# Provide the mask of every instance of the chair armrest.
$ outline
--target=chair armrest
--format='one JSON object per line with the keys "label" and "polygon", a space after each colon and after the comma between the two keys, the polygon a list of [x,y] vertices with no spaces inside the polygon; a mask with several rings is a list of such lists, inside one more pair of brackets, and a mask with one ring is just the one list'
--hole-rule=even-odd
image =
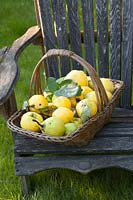
{"label": "chair armrest", "polygon": [[35,43],[40,39],[41,35],[41,31],[39,27],[38,26],[34,26],[34,27],[29,28],[25,34],[13,42],[12,46],[6,51],[3,57],[0,62],[0,105],[1,105],[8,99],[12,92],[15,86],[19,76],[19,71],[17,63],[18,57],[25,47],[32,43]]}

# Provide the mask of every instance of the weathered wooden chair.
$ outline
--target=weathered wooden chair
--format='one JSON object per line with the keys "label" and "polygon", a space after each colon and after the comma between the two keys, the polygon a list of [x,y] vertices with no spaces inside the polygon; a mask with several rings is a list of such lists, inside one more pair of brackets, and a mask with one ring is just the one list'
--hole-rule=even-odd
{"label": "weathered wooden chair", "polygon": [[[124,80],[126,87],[123,93],[119,106],[113,114],[112,121],[102,129],[98,135],[93,139],[89,145],[81,147],[67,147],[63,145],[52,144],[40,141],[20,135],[13,134],[14,142],[15,166],[15,171],[16,175],[21,176],[23,185],[24,193],[28,194],[28,188],[29,176],[40,171],[53,168],[65,168],[75,170],[82,173],[86,173],[96,169],[111,167],[119,167],[131,170],[133,169],[133,112],[131,103],[132,89],[132,67],[133,53],[132,49],[133,33],[133,2],[130,0],[114,0],[109,2],[105,0],[96,0],[96,16],[97,30],[94,32],[94,19],[93,6],[95,5],[92,0],[85,0],[81,1],[73,0],[52,0],[52,8],[49,0],[35,0],[36,13],[39,26],[31,27],[23,36],[16,40],[10,48],[4,49],[0,52],[4,54],[0,64],[0,107],[1,113],[7,118],[17,109],[14,92],[14,87],[18,78],[18,73],[17,60],[19,55],[25,47],[31,43],[40,44],[45,52],[49,49],[54,48],[59,48],[70,49],[79,55],[83,56],[94,67],[98,66],[100,77],[106,77],[110,76],[111,78]],[[59,77],[59,72],[54,58],[49,63],[49,72],[50,76]],[[61,60],[62,75],[66,74],[70,69],[69,60],[65,58]],[[83,26],[80,31],[79,12],[79,7],[82,14]],[[80,70],[80,66],[74,62],[72,67]],[[39,156],[39,154],[52,154],[52,156]],[[108,6],[110,11],[108,16]],[[107,22],[109,17],[110,23]],[[96,59],[99,62],[96,64]]]}

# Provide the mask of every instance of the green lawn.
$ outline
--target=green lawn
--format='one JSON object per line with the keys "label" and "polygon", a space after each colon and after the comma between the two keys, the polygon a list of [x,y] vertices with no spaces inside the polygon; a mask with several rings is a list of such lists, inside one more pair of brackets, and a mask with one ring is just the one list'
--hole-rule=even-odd
{"label": "green lawn", "polygon": [[[32,177],[32,181],[33,195],[28,199],[31,200],[89,200],[133,200],[132,179],[132,173],[125,170],[112,168],[110,169],[105,169],[94,171],[86,175],[82,175],[78,173],[69,170],[65,170],[59,169],[46,171]],[[0,48],[6,46],[10,46],[14,40],[23,34],[27,29],[29,27],[36,24],[33,1],[31,0],[0,0]],[[14,175],[13,154],[13,143],[12,138],[10,132],[6,127],[6,123],[2,117],[0,119],[0,200],[20,200],[22,195],[21,194],[21,185],[20,178]],[[20,108],[23,102],[28,96],[28,91],[29,83],[31,75],[33,68],[41,56],[41,50],[37,47],[31,45],[31,46],[26,49],[20,58],[19,63],[21,74],[20,78],[16,86],[15,90],[17,99],[18,107]]]}

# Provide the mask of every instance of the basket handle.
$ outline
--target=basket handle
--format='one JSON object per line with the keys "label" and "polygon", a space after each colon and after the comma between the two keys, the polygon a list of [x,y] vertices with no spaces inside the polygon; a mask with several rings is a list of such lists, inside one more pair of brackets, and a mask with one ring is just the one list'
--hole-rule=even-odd
{"label": "basket handle", "polygon": [[70,58],[76,61],[86,69],[91,78],[94,88],[96,95],[96,97],[98,105],[98,110],[101,111],[105,108],[104,107],[103,103],[104,101],[105,107],[108,103],[108,98],[102,83],[99,77],[94,69],[89,63],[79,56],[73,52],[65,49],[49,49],[46,54],[41,58],[35,67],[35,68],[32,75],[30,83],[30,97],[32,94],[32,88],[34,83],[34,92],[37,94],[43,94],[43,92],[41,86],[40,75],[40,71],[41,65],[43,61],[47,64],[47,58],[55,56],[65,56]]}

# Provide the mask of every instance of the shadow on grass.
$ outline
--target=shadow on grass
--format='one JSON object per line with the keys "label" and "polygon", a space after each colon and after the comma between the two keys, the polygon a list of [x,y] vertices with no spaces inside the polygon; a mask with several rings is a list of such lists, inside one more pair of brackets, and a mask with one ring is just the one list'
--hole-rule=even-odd
{"label": "shadow on grass", "polygon": [[96,170],[86,175],[83,175],[77,172],[71,171],[72,170],[58,169],[48,170],[32,176],[31,179],[32,185],[31,185],[33,193],[32,197],[30,199],[35,200],[33,199],[39,200],[43,199],[48,200],[46,199],[53,200],[72,200],[70,199],[83,200],[81,199],[87,200],[91,199],[92,200],[108,200],[106,199],[113,200],[131,200],[133,196],[132,187],[132,176],[131,172],[121,169],[113,168],[109,168],[111,169],[106,169]]}

